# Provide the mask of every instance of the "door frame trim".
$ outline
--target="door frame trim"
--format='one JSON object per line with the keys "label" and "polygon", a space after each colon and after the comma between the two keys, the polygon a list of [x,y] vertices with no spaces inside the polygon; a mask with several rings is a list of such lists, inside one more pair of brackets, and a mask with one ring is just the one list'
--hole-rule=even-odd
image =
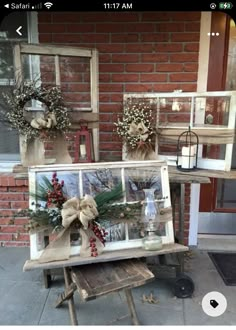
{"label": "door frame trim", "polygon": [[[198,69],[197,92],[206,92],[207,88],[209,60],[210,46],[210,37],[208,34],[211,30],[211,16],[212,18],[211,12],[201,12],[200,35],[199,48]],[[199,213],[200,191],[200,184],[191,184],[190,201],[190,208],[189,231],[189,236],[188,241],[190,245],[196,246],[198,238],[198,225]]]}

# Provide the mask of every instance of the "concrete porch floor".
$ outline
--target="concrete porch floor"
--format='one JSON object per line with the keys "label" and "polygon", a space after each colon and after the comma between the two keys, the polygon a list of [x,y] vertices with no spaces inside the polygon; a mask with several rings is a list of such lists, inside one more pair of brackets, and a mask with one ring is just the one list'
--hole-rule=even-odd
{"label": "concrete porch floor", "polygon": [[[190,258],[186,260],[186,272],[193,279],[195,286],[193,298],[179,299],[173,296],[170,283],[164,280],[156,280],[146,285],[132,290],[139,319],[142,325],[236,325],[236,286],[226,286],[208,256],[207,252],[193,249]],[[66,301],[59,309],[54,308],[54,304],[57,297],[63,290],[63,279],[57,276],[50,289],[45,289],[41,271],[21,272],[25,260],[29,258],[29,248],[6,248],[2,247],[0,253],[0,325],[70,325],[69,314]],[[86,303],[81,302],[78,294],[75,294],[75,301],[79,325],[132,325],[123,293],[114,293]],[[226,312],[222,315],[214,318],[207,315],[202,310],[201,303],[203,296],[210,291],[218,291],[225,295],[228,304]],[[150,296],[150,292],[158,300],[157,304],[142,303],[143,294]]]}

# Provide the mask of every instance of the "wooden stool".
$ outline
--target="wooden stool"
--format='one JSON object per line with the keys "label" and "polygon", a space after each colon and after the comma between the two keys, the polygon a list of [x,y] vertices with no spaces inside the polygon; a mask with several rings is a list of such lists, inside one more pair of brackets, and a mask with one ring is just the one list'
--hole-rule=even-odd
{"label": "wooden stool", "polygon": [[136,259],[126,260],[116,261],[86,265],[69,268],[64,268],[65,290],[59,297],[56,303],[56,307],[58,307],[66,300],[68,300],[69,310],[72,325],[78,325],[76,315],[73,297],[75,290],[77,289],[81,297],[84,301],[88,301],[115,291],[124,290],[126,295],[127,302],[130,312],[133,324],[135,325],[139,325],[132,294],[131,289],[132,288],[140,286],[154,279],[154,276],[144,263]]}

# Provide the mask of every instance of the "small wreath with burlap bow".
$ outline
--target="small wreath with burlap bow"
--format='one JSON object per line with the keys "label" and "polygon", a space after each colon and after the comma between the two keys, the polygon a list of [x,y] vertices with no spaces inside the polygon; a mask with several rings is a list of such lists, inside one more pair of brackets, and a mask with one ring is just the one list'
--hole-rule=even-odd
{"label": "small wreath with burlap bow", "polygon": [[[33,81],[25,81],[19,86],[14,88],[12,92],[7,94],[3,92],[3,96],[10,110],[5,113],[1,113],[4,117],[4,121],[12,128],[17,129],[20,135],[24,135],[27,140],[34,138],[55,137],[59,133],[66,133],[71,124],[69,119],[68,110],[64,103],[61,89],[57,86],[49,88],[42,86],[37,87]],[[46,109],[35,118],[30,118],[29,114],[25,108],[27,103],[32,100],[36,100],[41,102]]]}
{"label": "small wreath with burlap bow", "polygon": [[124,106],[123,118],[118,118],[117,124],[115,122],[116,130],[118,135],[123,141],[126,145],[129,152],[135,149],[140,148],[144,145],[151,145],[153,136],[156,134],[156,129],[153,125],[154,120],[152,116],[152,110],[150,104],[142,102],[137,102],[133,103],[129,100]]}

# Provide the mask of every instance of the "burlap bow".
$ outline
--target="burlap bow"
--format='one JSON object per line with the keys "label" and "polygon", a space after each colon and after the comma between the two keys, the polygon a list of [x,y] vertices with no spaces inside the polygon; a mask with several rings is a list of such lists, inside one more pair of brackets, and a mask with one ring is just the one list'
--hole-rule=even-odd
{"label": "burlap bow", "polygon": [[84,195],[86,196],[81,200],[75,197],[74,197],[67,201],[63,204],[63,208],[61,212],[62,218],[62,224],[64,228],[68,228],[74,220],[79,219],[82,224],[84,229],[88,229],[88,222],[94,219],[98,216],[97,206],[95,201],[92,196],[88,195]]}
{"label": "burlap bow", "polygon": [[[68,259],[70,255],[70,224],[77,219],[81,222],[82,226],[80,230],[86,237],[94,235],[88,227],[89,221],[95,219],[98,215],[97,206],[95,201],[91,195],[85,195],[84,199],[79,199],[76,197],[71,198],[63,204],[63,208],[61,212],[62,218],[62,224],[64,228],[58,235],[55,240],[50,243],[43,252],[39,259],[40,263],[63,260]],[[88,253],[90,253],[89,247],[84,242],[84,250],[86,245],[86,253],[84,252],[82,256],[88,256]],[[102,251],[102,247],[100,250]]]}
{"label": "burlap bow", "polygon": [[57,122],[56,117],[54,112],[52,112],[47,114],[46,118],[43,116],[38,118],[34,118],[30,123],[30,125],[34,128],[38,129],[49,128],[55,127],[57,124]]}
{"label": "burlap bow", "polygon": [[141,122],[137,124],[133,121],[130,125],[128,133],[132,136],[139,136],[141,141],[146,141],[149,135],[148,133],[148,129],[142,121]]}

